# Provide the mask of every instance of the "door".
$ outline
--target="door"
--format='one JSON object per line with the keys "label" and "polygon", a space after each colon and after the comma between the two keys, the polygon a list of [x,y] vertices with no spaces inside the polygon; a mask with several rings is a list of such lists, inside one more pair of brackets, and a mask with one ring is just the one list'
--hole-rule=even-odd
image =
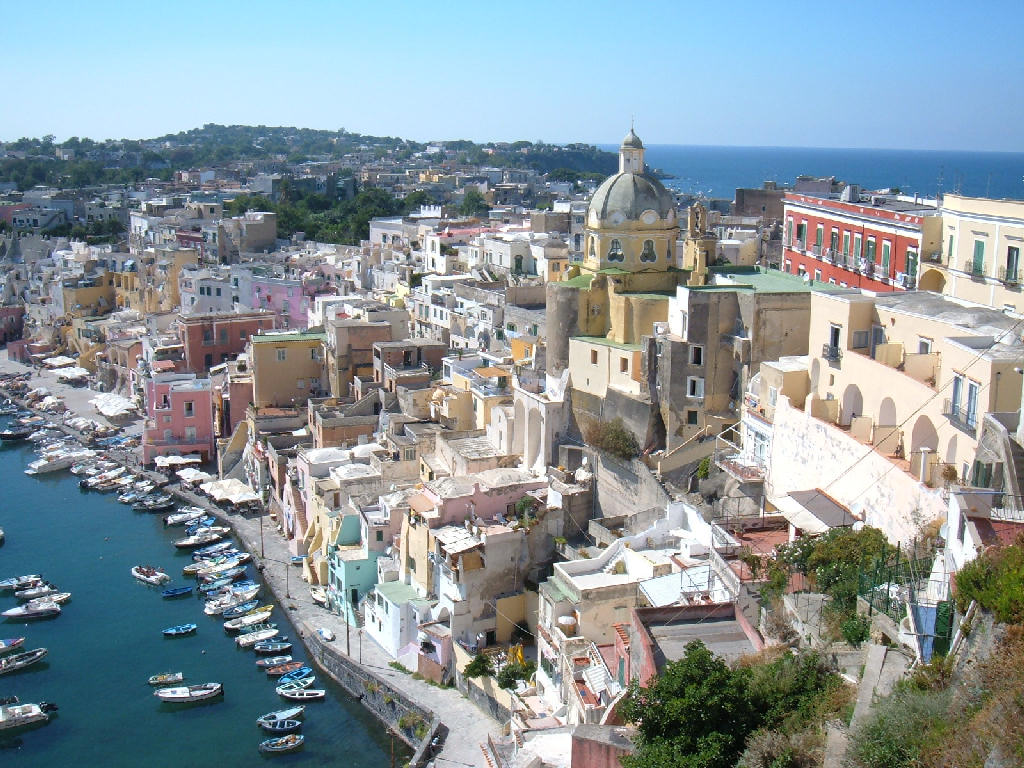
{"label": "door", "polygon": [[980,275],[984,274],[984,257],[985,245],[983,240],[975,240],[972,267],[972,273],[976,275]]}
{"label": "door", "polygon": [[874,325],[872,328],[871,353],[873,359],[875,356],[875,351],[878,345],[887,343],[886,342],[885,328],[879,325]]}

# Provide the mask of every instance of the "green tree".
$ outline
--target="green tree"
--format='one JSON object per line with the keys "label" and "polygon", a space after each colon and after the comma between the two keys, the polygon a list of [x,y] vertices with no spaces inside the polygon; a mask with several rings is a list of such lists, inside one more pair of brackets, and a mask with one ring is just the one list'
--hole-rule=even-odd
{"label": "green tree", "polygon": [[489,206],[484,197],[476,187],[470,187],[466,192],[462,202],[459,207],[459,213],[464,216],[486,216],[489,210]]}
{"label": "green tree", "polygon": [[747,674],[742,670],[732,670],[699,641],[688,644],[683,658],[667,665],[649,688],[641,688],[635,679],[630,685],[622,710],[624,717],[638,725],[637,751],[621,760],[626,768],[732,768],[742,752],[746,737],[757,725],[758,717],[746,685]]}
{"label": "green tree", "polygon": [[476,656],[469,662],[463,670],[464,677],[469,678],[476,678],[486,676],[490,676],[494,674],[493,664],[488,656],[482,652],[478,652]]}
{"label": "green tree", "polygon": [[419,210],[422,205],[431,205],[435,204],[435,200],[429,193],[424,190],[416,190],[402,199],[402,208],[404,213],[408,213]]}

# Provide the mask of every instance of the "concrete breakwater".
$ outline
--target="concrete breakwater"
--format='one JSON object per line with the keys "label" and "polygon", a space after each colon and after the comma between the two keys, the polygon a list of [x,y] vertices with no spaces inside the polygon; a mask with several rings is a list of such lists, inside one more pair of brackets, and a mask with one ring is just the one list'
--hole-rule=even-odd
{"label": "concrete breakwater", "polygon": [[[170,483],[163,489],[189,505],[200,506],[230,528],[243,547],[253,554],[253,563],[297,630],[298,636],[312,661],[357,700],[401,740],[416,751],[408,764],[417,768],[426,764],[437,751],[432,745],[433,739],[446,733],[443,724],[431,709],[413,700],[381,675],[362,666],[344,654],[341,649],[323,641],[316,630],[327,616],[309,600],[301,600],[293,597],[287,569],[291,568],[283,542],[274,533],[267,542],[262,542],[262,518],[247,518],[239,514],[226,511],[178,483]],[[115,449],[104,451],[108,456],[132,471],[156,480],[167,481],[159,473],[143,470],[133,452]],[[33,409],[22,399],[1,386],[0,393],[37,414],[53,421],[61,431],[84,444],[88,443],[87,437],[50,414]],[[275,545],[275,551],[261,555],[267,545]]]}

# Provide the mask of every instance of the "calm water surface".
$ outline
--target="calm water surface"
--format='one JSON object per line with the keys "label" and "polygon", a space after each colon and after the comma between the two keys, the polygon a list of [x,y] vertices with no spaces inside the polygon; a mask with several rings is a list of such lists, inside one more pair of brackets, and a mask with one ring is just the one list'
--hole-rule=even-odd
{"label": "calm water surface", "polygon": [[[49,724],[14,737],[0,737],[0,766],[94,766],[115,767],[250,766],[267,760],[278,765],[377,767],[391,766],[391,736],[357,703],[319,674],[316,687],[328,687],[329,699],[306,706],[304,751],[289,755],[263,756],[256,748],[267,735],[254,724],[259,715],[289,705],[274,692],[274,683],[255,667],[255,653],[237,649],[217,618],[205,616],[199,599],[162,600],[159,590],[136,581],[128,571],[139,562],[161,566],[174,577],[170,586],[192,583],[179,574],[191,558],[171,545],[182,528],[164,529],[161,515],[134,512],[111,496],[81,492],[76,477],[66,472],[34,478],[22,473],[33,454],[28,446],[0,447],[0,523],[8,540],[0,548],[0,578],[37,572],[74,596],[58,618],[28,623],[0,620],[0,637],[26,636],[25,648],[48,647],[47,659],[23,671],[0,676],[0,697],[16,695],[26,702],[50,701],[59,705],[59,716]],[[219,681],[225,684],[224,698],[182,709],[159,703],[146,681],[151,674],[182,670],[188,683]],[[187,622],[199,623],[196,635],[173,639],[163,638],[161,628]],[[290,638],[297,637],[278,606],[273,618]],[[10,592],[0,595],[0,611],[17,604]],[[396,741],[396,765],[409,758],[408,750]],[[292,651],[296,658],[306,658],[301,649]]]}

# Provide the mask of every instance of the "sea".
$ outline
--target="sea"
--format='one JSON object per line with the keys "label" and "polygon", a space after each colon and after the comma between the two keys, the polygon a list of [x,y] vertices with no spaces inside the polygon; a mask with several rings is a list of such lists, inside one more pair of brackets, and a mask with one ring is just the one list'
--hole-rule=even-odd
{"label": "sea", "polygon": [[[308,703],[303,730],[306,740],[302,752],[268,756],[258,752],[258,742],[270,736],[256,726],[256,717],[290,705],[274,692],[274,682],[255,666],[255,652],[237,649],[217,618],[202,614],[202,601],[194,597],[163,600],[159,589],[134,580],[129,569],[139,563],[161,566],[173,577],[170,586],[194,583],[180,575],[190,556],[173,548],[172,540],[183,535],[181,528],[164,528],[161,515],[135,512],[114,497],[80,490],[77,477],[67,472],[31,477],[22,472],[34,455],[26,444],[0,447],[0,523],[7,540],[0,548],[0,578],[37,572],[73,596],[58,618],[26,623],[0,619],[0,637],[27,637],[24,649],[49,648],[45,661],[0,677],[0,698],[16,695],[24,702],[54,702],[60,710],[50,723],[25,732],[0,736],[0,765],[7,767],[102,766],[106,768],[180,768],[184,766],[248,767],[268,759],[275,765],[330,766],[373,768],[404,764],[411,753],[346,692],[320,673],[316,685],[328,689],[327,700]],[[224,697],[187,707],[159,703],[147,681],[152,674],[183,671],[186,683],[223,682]],[[200,626],[194,635],[171,639],[163,637],[161,628],[194,621]],[[298,636],[279,605],[272,618],[293,639]],[[12,592],[0,593],[0,611],[17,605]],[[300,644],[291,652],[298,660],[307,658]],[[273,602],[265,587],[262,600]]]}
{"label": "sea", "polygon": [[[998,199],[1024,199],[1024,153],[946,151],[800,148],[790,147],[742,147],[663,145],[646,145],[646,161],[649,166],[675,177],[664,181],[667,186],[680,192],[715,198],[733,199],[736,188],[760,188],[765,181],[791,185],[799,174],[820,177],[834,176],[839,180],[858,185],[867,190],[897,188],[904,194],[933,198],[939,193],[953,193]],[[600,145],[601,149],[617,153],[618,145]]]}

